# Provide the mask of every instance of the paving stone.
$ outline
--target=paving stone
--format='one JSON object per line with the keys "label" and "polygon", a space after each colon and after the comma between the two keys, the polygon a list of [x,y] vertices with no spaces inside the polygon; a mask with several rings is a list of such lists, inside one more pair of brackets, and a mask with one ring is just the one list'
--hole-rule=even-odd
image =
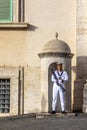
{"label": "paving stone", "polygon": [[[47,114],[46,112],[47,116],[50,115],[50,118],[36,118],[38,119],[34,118],[29,118],[29,115],[19,117],[12,120],[8,119],[9,120],[0,120],[0,130],[86,130],[87,128],[87,115],[78,113],[78,116],[67,116],[67,119],[66,116],[62,116],[59,118],[60,117],[56,118],[52,118],[51,114]],[[60,113],[56,114],[56,117],[58,114]],[[70,112],[69,114],[71,114]]]}

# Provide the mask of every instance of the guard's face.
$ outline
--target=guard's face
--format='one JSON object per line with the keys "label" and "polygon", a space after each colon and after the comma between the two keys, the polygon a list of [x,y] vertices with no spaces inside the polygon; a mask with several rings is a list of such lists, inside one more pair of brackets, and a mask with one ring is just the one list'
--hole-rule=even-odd
{"label": "guard's face", "polygon": [[62,71],[63,70],[62,65],[57,65],[57,69],[58,71]]}

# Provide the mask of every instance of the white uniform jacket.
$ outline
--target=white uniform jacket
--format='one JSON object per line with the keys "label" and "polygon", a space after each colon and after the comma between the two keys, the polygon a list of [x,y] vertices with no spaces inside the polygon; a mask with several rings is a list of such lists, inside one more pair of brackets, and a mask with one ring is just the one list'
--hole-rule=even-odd
{"label": "white uniform jacket", "polygon": [[[58,70],[54,71],[55,74],[57,78],[56,80],[54,76],[52,73],[51,80],[54,84],[53,83],[53,87],[55,85],[59,86],[57,84],[57,80],[58,78],[58,83],[62,85],[62,87],[66,88],[65,87],[65,82],[68,81],[68,75],[66,71],[56,71]],[[62,82],[63,79],[64,82]]]}

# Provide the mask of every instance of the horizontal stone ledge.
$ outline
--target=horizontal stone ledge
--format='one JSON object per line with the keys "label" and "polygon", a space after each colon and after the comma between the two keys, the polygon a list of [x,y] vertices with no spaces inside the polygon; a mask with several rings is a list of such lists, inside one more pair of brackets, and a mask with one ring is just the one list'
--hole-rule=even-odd
{"label": "horizontal stone ledge", "polygon": [[26,29],[30,26],[29,25],[28,23],[0,23],[0,29]]}
{"label": "horizontal stone ledge", "polygon": [[69,112],[65,114],[59,113],[54,114],[46,113],[37,113],[36,115],[36,119],[47,118],[52,118],[53,116],[53,118],[66,117],[70,117],[75,116],[75,113],[71,113]]}
{"label": "horizontal stone ledge", "polygon": [[43,53],[39,53],[38,56],[41,58],[45,58],[54,57],[58,57],[71,58],[75,55],[71,53],[67,53],[57,52],[41,52]]}

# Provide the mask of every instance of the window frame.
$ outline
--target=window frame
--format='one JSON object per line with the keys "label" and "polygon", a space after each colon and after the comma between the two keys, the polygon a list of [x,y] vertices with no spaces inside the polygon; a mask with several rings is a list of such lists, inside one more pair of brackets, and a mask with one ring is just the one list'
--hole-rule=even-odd
{"label": "window frame", "polygon": [[24,22],[24,0],[13,0],[13,22],[17,23],[18,22]]}
{"label": "window frame", "polygon": [[[13,3],[12,10],[12,15],[11,13],[12,17],[12,21],[10,22],[0,22],[0,30],[1,30],[4,29],[2,30],[7,29],[27,29],[29,27],[29,23],[25,22],[24,15],[25,12],[24,11],[25,6],[24,8],[25,4],[25,0],[12,0],[12,5]],[[20,6],[20,11],[19,9]]]}

